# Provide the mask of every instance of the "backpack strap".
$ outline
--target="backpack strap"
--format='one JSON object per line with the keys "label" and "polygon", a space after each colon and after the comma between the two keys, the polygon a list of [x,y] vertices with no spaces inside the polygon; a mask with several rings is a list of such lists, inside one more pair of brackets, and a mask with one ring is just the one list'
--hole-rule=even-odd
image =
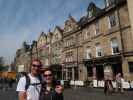
{"label": "backpack strap", "polygon": [[38,75],[38,78],[40,82],[41,85],[42,82],[42,76],[40,75]]}
{"label": "backpack strap", "polygon": [[25,90],[27,90],[28,89],[30,85],[35,86],[40,85],[42,82],[42,76],[40,75],[39,74],[38,78],[40,82],[41,83],[33,83],[31,84],[30,80],[31,82],[29,75],[27,74],[25,74],[26,81]]}
{"label": "backpack strap", "polygon": [[30,83],[30,79],[29,75],[26,74],[25,76],[26,80],[25,90],[27,90],[29,87]]}

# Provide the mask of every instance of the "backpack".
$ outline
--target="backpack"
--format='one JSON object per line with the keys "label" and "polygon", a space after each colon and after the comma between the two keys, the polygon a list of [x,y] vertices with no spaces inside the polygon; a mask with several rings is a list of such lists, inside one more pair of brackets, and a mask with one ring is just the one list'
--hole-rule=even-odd
{"label": "backpack", "polygon": [[38,77],[38,78],[40,81],[40,83],[35,83],[31,84],[30,80],[31,82],[29,75],[27,74],[24,75],[26,79],[25,91],[26,90],[28,89],[30,85],[36,86],[41,84],[42,80],[42,78],[40,74]]}

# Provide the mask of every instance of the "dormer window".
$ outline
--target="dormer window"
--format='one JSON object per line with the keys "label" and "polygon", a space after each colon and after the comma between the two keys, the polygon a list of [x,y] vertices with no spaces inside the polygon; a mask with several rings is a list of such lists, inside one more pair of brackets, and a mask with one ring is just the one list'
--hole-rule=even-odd
{"label": "dormer window", "polygon": [[56,40],[58,40],[58,34],[56,34],[55,37]]}
{"label": "dormer window", "polygon": [[98,35],[99,33],[99,21],[97,20],[95,24],[95,35]]}
{"label": "dormer window", "polygon": [[89,30],[85,30],[83,31],[84,33],[84,40],[88,39],[90,37],[90,33]]}
{"label": "dormer window", "polygon": [[95,16],[96,10],[96,6],[92,1],[89,5],[88,10],[87,8],[88,14],[89,19],[90,18],[94,16]]}
{"label": "dormer window", "polygon": [[93,11],[89,11],[89,18],[93,16]]}
{"label": "dormer window", "polygon": [[110,28],[116,25],[116,16],[114,12],[113,14],[109,15],[108,20],[109,18],[109,28]]}

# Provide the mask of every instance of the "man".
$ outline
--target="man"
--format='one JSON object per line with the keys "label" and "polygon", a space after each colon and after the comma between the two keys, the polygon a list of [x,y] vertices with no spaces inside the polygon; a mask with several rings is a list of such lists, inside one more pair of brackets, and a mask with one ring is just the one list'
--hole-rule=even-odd
{"label": "man", "polygon": [[41,80],[39,78],[40,73],[40,69],[42,66],[41,62],[38,60],[33,60],[32,63],[31,67],[31,71],[27,76],[29,77],[30,81],[30,83],[28,87],[26,89],[26,83],[27,85],[26,81],[27,82],[26,80],[26,76],[25,76],[21,78],[20,79],[18,83],[16,91],[18,91],[19,100],[39,100],[39,96],[41,87]]}

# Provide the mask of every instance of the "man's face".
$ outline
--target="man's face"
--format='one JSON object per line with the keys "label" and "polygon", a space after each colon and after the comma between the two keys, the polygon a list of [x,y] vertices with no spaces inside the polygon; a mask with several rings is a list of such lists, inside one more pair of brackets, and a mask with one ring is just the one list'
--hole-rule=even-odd
{"label": "man's face", "polygon": [[41,66],[40,62],[37,61],[33,61],[32,64],[31,69],[31,73],[34,75],[36,75],[40,73],[40,70]]}
{"label": "man's face", "polygon": [[45,71],[43,75],[45,80],[47,84],[52,83],[53,77],[52,72],[50,71]]}

